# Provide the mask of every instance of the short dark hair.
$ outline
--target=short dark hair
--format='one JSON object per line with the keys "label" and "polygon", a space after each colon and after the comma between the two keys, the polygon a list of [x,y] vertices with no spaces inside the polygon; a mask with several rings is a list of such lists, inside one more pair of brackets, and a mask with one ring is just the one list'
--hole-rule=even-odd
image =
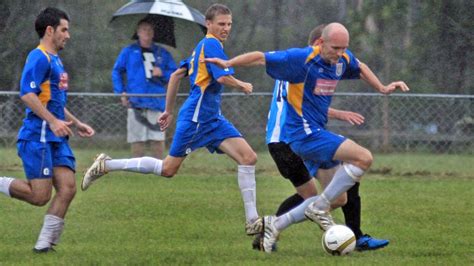
{"label": "short dark hair", "polygon": [[63,11],[59,9],[52,7],[48,7],[44,9],[38,14],[38,15],[35,21],[35,29],[40,39],[44,36],[47,26],[51,26],[55,29],[59,26],[61,18],[62,19],[66,19],[64,20],[70,21],[68,15]]}
{"label": "short dark hair", "polygon": [[232,13],[230,9],[226,6],[222,4],[217,3],[212,5],[206,10],[205,15],[205,19],[208,20],[212,20],[218,15],[232,15]]}
{"label": "short dark hair", "polygon": [[323,30],[326,26],[326,24],[321,24],[317,26],[310,32],[308,39],[308,45],[312,46],[316,40],[320,39],[322,35]]}

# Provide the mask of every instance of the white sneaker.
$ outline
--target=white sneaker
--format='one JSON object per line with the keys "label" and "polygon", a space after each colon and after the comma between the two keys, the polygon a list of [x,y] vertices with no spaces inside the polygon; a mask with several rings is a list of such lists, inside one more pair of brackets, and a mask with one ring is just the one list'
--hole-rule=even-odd
{"label": "white sneaker", "polygon": [[87,190],[90,185],[96,180],[107,173],[106,169],[105,168],[105,161],[111,159],[111,157],[110,157],[104,153],[100,153],[102,154],[97,155],[92,165],[88,168],[83,177],[81,185],[81,189],[84,191]]}
{"label": "white sneaker", "polygon": [[276,243],[280,232],[275,228],[274,223],[276,216],[265,216],[263,219],[264,230],[263,235],[263,250],[267,253],[273,253],[271,252],[275,250]]}
{"label": "white sneaker", "polygon": [[305,210],[305,217],[312,221],[319,225],[319,226],[323,231],[327,231],[331,226],[335,225],[335,223],[329,211],[324,211],[319,209],[315,207],[315,202],[312,202]]}
{"label": "white sneaker", "polygon": [[250,223],[251,222],[246,222],[245,226],[245,230],[247,235],[254,235],[259,234],[262,232],[263,228],[263,222],[261,217],[258,217],[254,222]]}

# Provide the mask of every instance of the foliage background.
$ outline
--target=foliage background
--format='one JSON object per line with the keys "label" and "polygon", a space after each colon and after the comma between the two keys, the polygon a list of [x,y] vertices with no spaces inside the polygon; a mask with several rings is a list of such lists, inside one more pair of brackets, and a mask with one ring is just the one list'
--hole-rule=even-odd
{"label": "foliage background", "polygon": [[[339,21],[345,24],[351,32],[351,49],[361,61],[365,62],[386,82],[403,78],[410,86],[413,92],[429,93],[474,94],[474,14],[474,1],[466,0],[378,0],[337,0],[333,1],[317,0],[308,1],[300,0],[249,0],[237,1],[223,0],[233,11],[233,30],[225,51],[231,56],[254,50],[273,50],[306,45],[307,36],[311,29],[318,24]],[[0,90],[17,91],[22,67],[27,54],[38,42],[33,23],[38,12],[44,7],[55,6],[66,10],[72,18],[71,31],[72,39],[61,55],[71,78],[71,91],[90,92],[111,92],[110,70],[121,48],[131,41],[128,36],[109,25],[111,14],[129,1],[123,0],[41,0],[37,1],[21,0],[1,0],[0,8]],[[273,87],[263,68],[256,69],[238,70],[238,77],[253,82],[256,91],[269,91]],[[362,83],[350,82],[340,86],[339,91],[370,91]],[[207,7],[215,1],[197,0],[183,1],[204,13]],[[192,52],[182,50],[179,45],[173,52],[178,62]]]}

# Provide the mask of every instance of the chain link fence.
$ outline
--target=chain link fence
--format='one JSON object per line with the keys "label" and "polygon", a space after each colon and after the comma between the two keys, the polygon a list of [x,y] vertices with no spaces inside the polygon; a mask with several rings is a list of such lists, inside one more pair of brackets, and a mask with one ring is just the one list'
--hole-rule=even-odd
{"label": "chain link fence", "polygon": [[[416,152],[474,154],[474,95],[404,94],[395,94],[388,96],[372,93],[337,93],[333,100],[332,107],[361,113],[367,119],[362,126],[353,126],[343,121],[329,121],[328,129],[352,139],[376,152]],[[72,145],[77,148],[123,149],[129,147],[126,141],[126,110],[120,103],[120,98],[116,95],[105,93],[70,93],[68,99],[68,109],[80,119],[94,127],[97,133],[92,139],[82,139],[76,136],[71,139]],[[251,95],[244,95],[240,93],[224,93],[222,103],[222,112],[242,133],[255,150],[265,150],[265,132],[267,115],[272,93],[255,93]],[[0,92],[0,147],[11,147],[15,145],[16,135],[24,117],[24,107],[16,92]],[[174,130],[174,126],[167,131],[167,145],[171,143]],[[179,93],[176,107],[181,106],[187,95]]]}

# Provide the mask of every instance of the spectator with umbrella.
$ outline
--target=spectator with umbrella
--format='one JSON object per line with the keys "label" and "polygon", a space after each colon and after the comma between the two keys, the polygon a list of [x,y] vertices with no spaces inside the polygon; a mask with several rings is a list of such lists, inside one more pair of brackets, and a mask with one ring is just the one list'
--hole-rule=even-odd
{"label": "spectator with umbrella", "polygon": [[138,22],[135,36],[138,41],[124,48],[119,55],[114,65],[112,73],[113,88],[115,93],[122,94],[121,101],[123,106],[128,107],[127,116],[127,142],[131,144],[132,155],[138,157],[144,156],[145,152],[145,143],[149,142],[154,157],[159,158],[163,157],[165,134],[157,124],[157,119],[161,113],[165,108],[165,101],[164,97],[127,97],[127,94],[161,94],[166,92],[165,87],[169,80],[170,76],[176,69],[176,65],[171,54],[165,48],[154,43],[155,28],[157,27],[156,22],[150,17],[146,17]]}

